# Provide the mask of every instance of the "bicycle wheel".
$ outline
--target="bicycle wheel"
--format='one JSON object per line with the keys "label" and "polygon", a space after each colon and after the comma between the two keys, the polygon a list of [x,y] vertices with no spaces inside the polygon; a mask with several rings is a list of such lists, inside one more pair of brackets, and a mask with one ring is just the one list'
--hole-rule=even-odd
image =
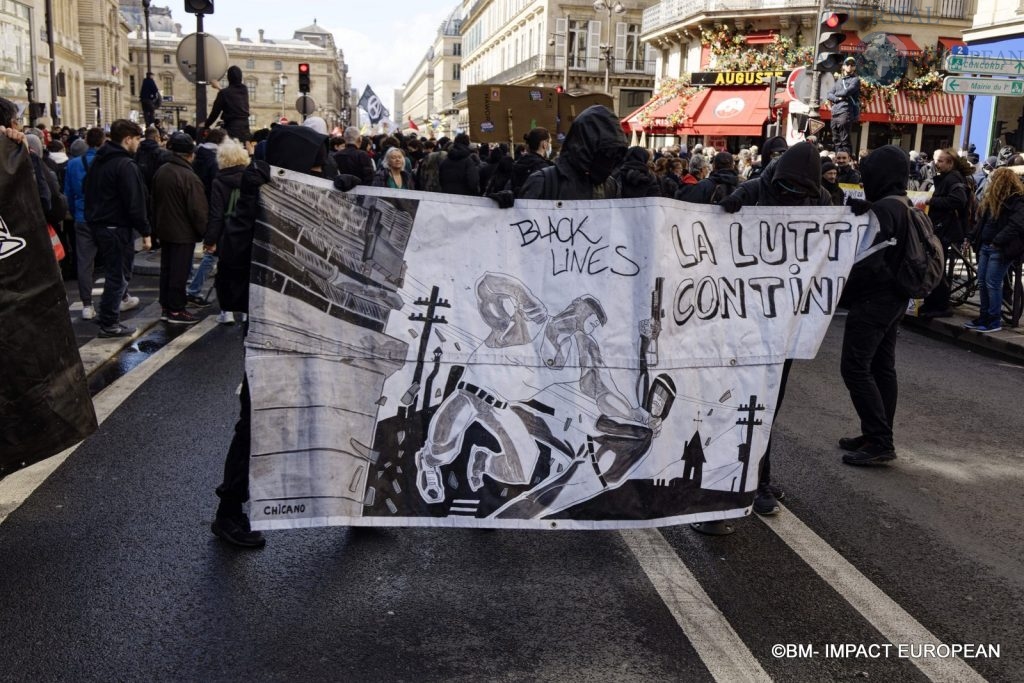
{"label": "bicycle wheel", "polygon": [[978,286],[977,273],[972,251],[969,247],[962,251],[955,245],[949,246],[946,275],[950,286],[950,304],[955,307],[965,303],[976,294]]}

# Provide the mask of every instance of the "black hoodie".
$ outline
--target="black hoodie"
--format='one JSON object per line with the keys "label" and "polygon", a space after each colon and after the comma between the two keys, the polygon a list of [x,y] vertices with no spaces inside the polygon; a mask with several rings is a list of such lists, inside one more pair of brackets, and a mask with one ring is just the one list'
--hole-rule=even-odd
{"label": "black hoodie", "polygon": [[528,152],[515,160],[512,178],[512,190],[518,197],[524,183],[530,175],[552,165],[552,163],[536,152]]}
{"label": "black hoodie", "polygon": [[618,184],[610,174],[623,159],[627,148],[627,143],[617,117],[605,106],[594,105],[584,110],[573,122],[566,136],[561,152],[552,169],[546,169],[529,177],[522,187],[520,197],[531,199],[585,199],[618,198],[620,193]]}
{"label": "black hoodie", "polygon": [[310,128],[303,126],[279,125],[272,129],[267,139],[266,160],[268,164],[307,174],[318,175],[310,170],[316,166],[323,167],[327,157],[327,136],[319,133]]}
{"label": "black hoodie", "polygon": [[249,97],[247,88],[242,81],[242,70],[236,66],[230,66],[227,73],[229,85],[218,92],[211,111],[204,124],[209,129],[220,117],[223,121],[223,126],[229,136],[243,142],[248,141],[250,135],[249,122]]}
{"label": "black hoodie", "polygon": [[[802,142],[794,145],[767,165],[758,178],[742,183],[733,194],[745,206],[755,205],[770,206],[791,205],[814,206],[832,206],[831,196],[821,186],[821,163],[819,153],[814,145]],[[804,199],[794,202],[786,197],[782,187],[789,187],[805,195]]]}
{"label": "black hoodie", "polygon": [[[897,245],[904,240],[910,227],[909,205],[906,200],[910,168],[909,156],[900,148],[893,145],[886,145],[871,152],[861,164],[865,198],[872,203],[872,210],[878,219],[880,230],[874,244],[896,237]],[[843,304],[848,305],[863,299],[902,297],[892,275],[896,268],[900,252],[897,248],[890,247],[871,256],[855,265],[843,293]]]}
{"label": "black hoodie", "polygon": [[632,147],[627,152],[624,162],[615,173],[615,177],[619,184],[622,198],[647,197],[654,197],[661,196],[660,184],[657,177],[648,166],[648,151],[641,147]]}
{"label": "black hoodie", "polygon": [[451,144],[446,157],[440,164],[438,174],[442,192],[452,194],[472,196],[480,196],[480,177],[479,166],[468,145],[459,142]]}
{"label": "black hoodie", "polygon": [[91,226],[97,228],[112,226],[137,230],[140,235],[147,236],[151,234],[147,208],[148,194],[140,170],[127,150],[119,144],[109,140],[97,152],[85,178],[83,189],[85,200],[85,220]]}

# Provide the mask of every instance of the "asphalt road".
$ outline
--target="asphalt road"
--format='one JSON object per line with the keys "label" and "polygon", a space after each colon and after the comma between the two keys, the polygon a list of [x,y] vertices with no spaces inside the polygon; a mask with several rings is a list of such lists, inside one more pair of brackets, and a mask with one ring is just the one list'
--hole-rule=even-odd
{"label": "asphalt road", "polygon": [[[499,681],[969,680],[1024,680],[1024,542],[1019,501],[1024,479],[1021,440],[1024,370],[905,330],[898,346],[902,397],[897,422],[898,460],[889,468],[855,469],[841,464],[836,439],[856,431],[855,416],[837,372],[843,318],[836,319],[816,361],[796,362],[775,437],[773,470],[789,496],[779,518],[738,520],[735,535],[714,539],[677,526],[649,532],[549,532],[335,528],[269,532],[265,550],[245,553],[223,546],[208,531],[222,464],[237,409],[235,391],[243,371],[240,329],[214,326],[145,381],[0,526],[0,680],[176,680]],[[999,658],[900,657],[896,645],[920,647],[925,636],[939,643],[999,645]],[[118,359],[127,374],[109,385],[114,389],[148,366]],[[836,654],[841,644],[876,646],[870,651]]]}

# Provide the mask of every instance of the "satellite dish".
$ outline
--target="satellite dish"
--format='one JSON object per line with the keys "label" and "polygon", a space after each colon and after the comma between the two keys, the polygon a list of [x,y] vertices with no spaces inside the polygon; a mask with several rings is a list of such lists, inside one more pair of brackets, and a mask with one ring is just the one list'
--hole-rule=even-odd
{"label": "satellite dish", "polygon": [[[220,80],[225,74],[228,68],[228,54],[226,48],[221,41],[207,32],[204,36],[205,77],[207,82]],[[196,83],[196,72],[198,37],[198,33],[191,33],[183,38],[179,44],[176,53],[176,60],[180,71],[189,82]]]}

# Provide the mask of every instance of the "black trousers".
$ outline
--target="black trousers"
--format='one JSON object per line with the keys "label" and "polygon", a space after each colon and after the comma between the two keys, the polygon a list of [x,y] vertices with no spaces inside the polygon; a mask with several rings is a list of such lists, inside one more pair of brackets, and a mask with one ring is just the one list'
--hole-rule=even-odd
{"label": "black trousers", "polygon": [[856,302],[849,308],[843,341],[841,361],[841,374],[861,423],[861,433],[872,445],[893,449],[893,425],[898,395],[898,384],[895,366],[895,350],[899,324],[907,306],[907,298],[889,296]]}
{"label": "black trousers", "polygon": [[[780,413],[785,396],[788,379],[793,361],[791,358],[784,361],[780,382],[779,392],[772,424],[772,432],[774,435],[774,427]],[[769,436],[769,440],[767,444],[764,456],[761,461],[759,476],[759,487],[767,485],[771,483],[771,466],[770,459],[773,436]]]}
{"label": "black trousers", "polygon": [[833,146],[835,151],[843,150],[852,153],[850,138],[850,130],[853,123],[848,114],[840,114],[831,118],[831,130],[833,141]]}
{"label": "black trousers", "polygon": [[220,501],[217,513],[219,517],[238,517],[242,515],[243,505],[249,498],[249,481],[251,426],[251,401],[247,377],[243,377],[240,398],[240,410],[233,437],[225,459],[223,481],[216,491]]}
{"label": "black trousers", "polygon": [[164,242],[160,254],[161,267],[159,285],[159,300],[163,308],[171,312],[184,311],[186,307],[186,287],[192,263],[195,244],[174,244]]}

